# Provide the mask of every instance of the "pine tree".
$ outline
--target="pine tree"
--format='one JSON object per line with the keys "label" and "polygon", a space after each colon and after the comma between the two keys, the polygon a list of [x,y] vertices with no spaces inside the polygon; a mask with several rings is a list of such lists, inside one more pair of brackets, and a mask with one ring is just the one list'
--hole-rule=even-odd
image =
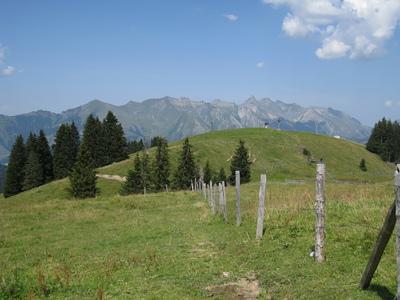
{"label": "pine tree", "polygon": [[25,165],[24,172],[24,179],[22,189],[25,191],[34,188],[43,184],[44,183],[44,179],[43,168],[40,162],[38,153],[32,149],[28,152],[28,157]]}
{"label": "pine tree", "polygon": [[7,167],[6,176],[4,187],[4,196],[8,197],[21,193],[24,179],[24,169],[26,161],[26,152],[24,143],[23,139],[20,134],[16,139],[11,151],[9,159],[9,163]]}
{"label": "pine tree", "polygon": [[26,155],[28,158],[29,153],[32,151],[37,153],[38,151],[38,139],[37,135],[31,132],[30,133],[26,142],[25,151],[26,151]]}
{"label": "pine tree", "polygon": [[110,163],[124,160],[128,158],[127,143],[122,126],[118,121],[114,114],[110,110],[106,117],[103,121],[103,126],[105,139],[106,155],[106,164],[110,164]]}
{"label": "pine tree", "polygon": [[142,165],[141,172],[142,183],[144,191],[150,191],[152,188],[153,183],[152,180],[151,175],[152,171],[151,168],[149,155],[144,151],[142,160],[141,161]]}
{"label": "pine tree", "polygon": [[82,199],[95,197],[97,192],[96,181],[96,172],[95,172],[93,159],[90,152],[88,148],[83,144],[80,148],[77,160],[69,176],[70,186],[71,193],[74,198],[78,198]]}
{"label": "pine tree", "polygon": [[225,171],[225,170],[222,166],[215,181],[216,182],[220,183],[225,182],[225,186],[227,183],[227,177]]}
{"label": "pine tree", "polygon": [[39,162],[41,166],[43,175],[41,184],[43,184],[49,182],[54,179],[53,168],[53,160],[49,145],[46,137],[43,130],[40,130],[39,137],[38,135],[37,142],[37,151]]}
{"label": "pine tree", "polygon": [[239,143],[238,147],[236,148],[235,152],[231,161],[231,167],[230,165],[231,174],[229,178],[230,183],[233,185],[235,184],[235,171],[240,171],[240,175],[241,183],[246,183],[250,181],[251,177],[251,172],[250,168],[252,163],[250,160],[249,153],[248,155],[248,150],[245,146],[245,145],[244,141],[240,140]]}
{"label": "pine tree", "polygon": [[359,164],[359,167],[361,171],[366,172],[367,170],[366,162],[364,158],[362,159],[361,160]]}
{"label": "pine tree", "polygon": [[189,142],[189,138],[186,138],[183,144],[182,151],[180,155],[180,159],[178,165],[174,178],[174,184],[177,189],[187,189],[191,187],[191,183],[194,179],[198,177],[197,167],[193,157],[192,151],[192,147]]}
{"label": "pine tree", "polygon": [[169,177],[170,173],[169,166],[168,142],[164,139],[158,141],[155,158],[153,169],[154,174],[153,179],[154,177],[154,188],[157,192],[163,190],[166,185],[169,185]]}
{"label": "pine tree", "polygon": [[102,123],[96,118],[91,115],[89,115],[86,121],[83,133],[82,145],[87,152],[87,154],[93,162],[95,167],[99,167],[104,166],[107,162],[107,158],[105,138],[103,127]]}
{"label": "pine tree", "polygon": [[150,147],[155,147],[159,145],[161,143],[166,142],[166,139],[164,137],[160,136],[155,136],[155,137],[151,139]]}
{"label": "pine tree", "polygon": [[141,193],[143,192],[142,171],[142,163],[138,152],[134,160],[134,165],[133,169],[129,171],[126,182],[122,185],[121,192],[119,192],[123,195],[136,194]]}
{"label": "pine tree", "polygon": [[72,169],[76,161],[79,149],[79,133],[74,123],[70,124],[62,124],[57,131],[55,139],[55,143],[53,146],[53,171],[55,179],[59,179],[67,177]]}
{"label": "pine tree", "polygon": [[213,172],[210,166],[210,164],[208,160],[207,160],[206,164],[204,168],[204,172],[203,179],[206,184],[210,184],[208,183],[212,180],[213,176]]}

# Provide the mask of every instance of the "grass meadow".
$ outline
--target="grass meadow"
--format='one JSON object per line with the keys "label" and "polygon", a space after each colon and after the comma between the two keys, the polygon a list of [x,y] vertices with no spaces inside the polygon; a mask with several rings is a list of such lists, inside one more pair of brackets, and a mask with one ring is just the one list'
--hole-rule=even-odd
{"label": "grass meadow", "polygon": [[394,237],[390,242],[369,290],[360,291],[358,284],[385,215],[393,199],[393,186],[389,183],[364,184],[360,183],[346,184],[327,181],[326,262],[318,264],[309,255],[313,246],[315,214],[313,210],[315,186],[312,182],[296,185],[268,181],[266,207],[265,232],[262,241],[256,241],[255,236],[259,186],[256,181],[242,186],[242,213],[243,225],[235,227],[234,189],[228,186],[228,224],[224,223],[221,217],[212,215],[208,204],[200,194],[189,192],[175,192],[122,197],[117,194],[120,186],[118,182],[99,180],[100,195],[95,199],[83,200],[70,199],[67,190],[68,182],[63,180],[0,201],[0,299],[207,299],[241,299],[239,295],[223,289],[221,293],[211,293],[207,287],[238,281],[250,274],[257,279],[261,288],[260,299],[392,299],[396,289],[396,267]]}

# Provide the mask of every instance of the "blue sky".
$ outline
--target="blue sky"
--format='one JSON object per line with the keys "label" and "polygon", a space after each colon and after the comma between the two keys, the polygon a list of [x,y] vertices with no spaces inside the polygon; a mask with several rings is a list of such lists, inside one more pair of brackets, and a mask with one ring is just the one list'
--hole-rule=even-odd
{"label": "blue sky", "polygon": [[[311,106],[328,106],[345,111],[369,125],[384,116],[399,119],[400,105],[400,31],[397,25],[400,17],[397,0],[390,0],[394,6],[382,11],[383,17],[379,18],[364,12],[369,23],[350,32],[346,29],[361,23],[353,16],[349,17],[347,7],[339,7],[335,0],[296,0],[173,0],[57,1],[36,1],[2,0],[0,4],[0,101],[0,114],[15,114],[41,109],[58,112],[97,99],[116,104],[123,104],[131,100],[138,101],[153,97],[172,96],[183,96],[198,100],[210,101],[216,98],[240,102],[251,96],[264,97]],[[324,8],[323,21],[318,16]],[[318,2],[322,5],[316,9],[312,6]]]}

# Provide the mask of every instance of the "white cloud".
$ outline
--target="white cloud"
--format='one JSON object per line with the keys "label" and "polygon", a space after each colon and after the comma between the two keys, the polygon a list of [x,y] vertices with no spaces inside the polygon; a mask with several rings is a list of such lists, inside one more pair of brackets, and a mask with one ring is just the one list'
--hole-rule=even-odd
{"label": "white cloud", "polygon": [[224,14],[223,16],[228,20],[232,22],[236,22],[239,18],[237,15],[231,14]]}
{"label": "white cloud", "polygon": [[392,107],[393,105],[393,101],[389,100],[387,101],[385,101],[384,104],[385,107]]}
{"label": "white cloud", "polygon": [[348,57],[353,59],[374,57],[384,52],[384,43],[392,37],[400,20],[400,0],[301,0],[261,0],[266,4],[277,6],[284,5],[288,7],[290,11],[284,19],[282,25],[282,29],[289,37],[303,37],[311,35],[316,36],[320,39],[321,45],[316,51],[316,55],[322,59],[332,59],[342,57]]}
{"label": "white cloud", "polygon": [[260,68],[264,68],[265,64],[264,62],[258,62],[256,65],[256,67],[262,69]]}
{"label": "white cloud", "polygon": [[15,74],[17,70],[15,69],[17,68],[10,66],[8,66],[4,68],[0,71],[1,76],[11,76]]}
{"label": "white cloud", "polygon": [[[7,66],[5,67],[1,67],[0,70],[0,76],[10,76],[14,75],[17,71],[15,67],[11,66]],[[5,64],[7,48],[3,46],[0,43],[0,66]]]}

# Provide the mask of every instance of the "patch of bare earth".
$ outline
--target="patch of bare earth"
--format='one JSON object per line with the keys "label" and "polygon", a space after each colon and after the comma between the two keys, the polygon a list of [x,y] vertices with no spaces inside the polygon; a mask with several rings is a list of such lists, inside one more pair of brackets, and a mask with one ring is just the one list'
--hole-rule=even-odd
{"label": "patch of bare earth", "polygon": [[261,292],[261,288],[258,281],[253,274],[244,278],[239,279],[238,281],[221,285],[211,286],[207,287],[206,289],[212,296],[223,297],[223,299],[244,299],[248,300],[257,299]]}

